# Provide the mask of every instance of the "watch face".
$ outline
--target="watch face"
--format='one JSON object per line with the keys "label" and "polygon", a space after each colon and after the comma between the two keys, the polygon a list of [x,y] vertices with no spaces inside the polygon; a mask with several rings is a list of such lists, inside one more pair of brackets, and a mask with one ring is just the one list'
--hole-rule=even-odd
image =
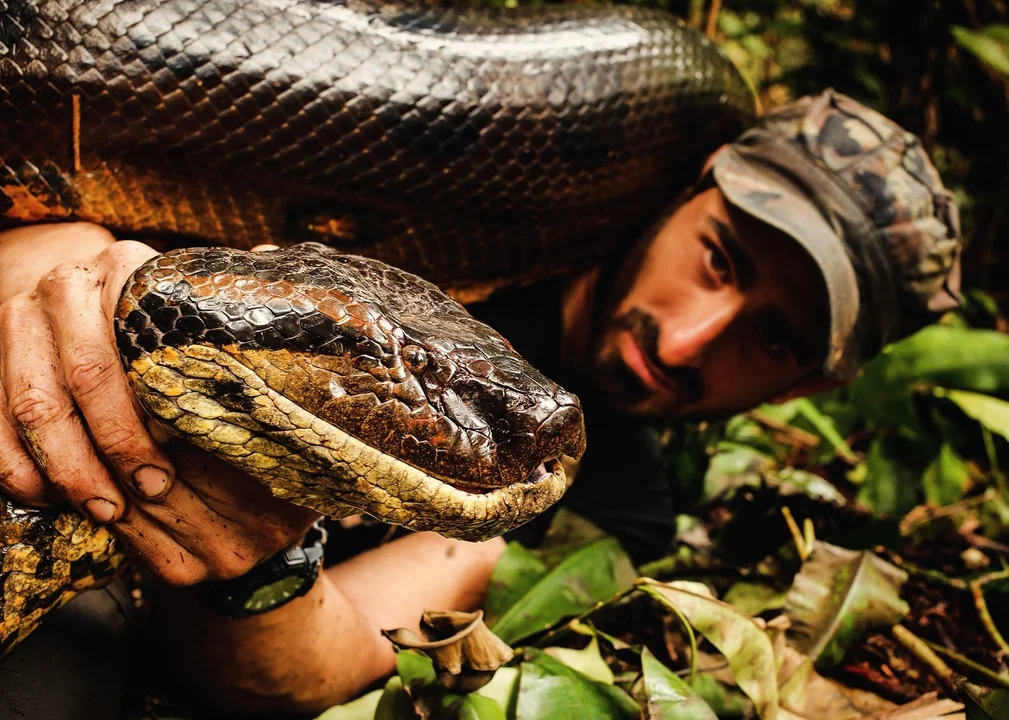
{"label": "watch face", "polygon": [[243,605],[243,610],[253,613],[258,613],[283,604],[297,595],[298,591],[302,589],[307,582],[312,580],[301,576],[288,576],[277,581],[257,588]]}

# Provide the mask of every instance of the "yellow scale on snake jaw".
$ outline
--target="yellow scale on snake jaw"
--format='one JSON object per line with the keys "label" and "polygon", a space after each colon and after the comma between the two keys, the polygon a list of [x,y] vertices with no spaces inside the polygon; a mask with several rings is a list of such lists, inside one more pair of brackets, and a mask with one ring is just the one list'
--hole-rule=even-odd
{"label": "yellow scale on snake jaw", "polygon": [[[268,376],[274,365],[269,356],[285,358],[286,379],[297,372],[298,360],[285,350],[264,352],[193,345],[180,348],[159,348],[131,363],[130,378],[142,402],[174,431],[203,449],[217,454],[264,482],[276,496],[335,517],[359,510],[391,523],[473,540],[489,539],[537,515],[558,500],[566,488],[566,473],[558,463],[549,477],[530,484],[518,483],[479,494],[465,492],[374,448],[308,412],[271,388],[259,373]],[[231,410],[205,395],[204,380],[239,382],[256,407],[247,414]],[[287,438],[287,444],[272,442],[263,435]],[[295,442],[302,450],[290,449]]]}

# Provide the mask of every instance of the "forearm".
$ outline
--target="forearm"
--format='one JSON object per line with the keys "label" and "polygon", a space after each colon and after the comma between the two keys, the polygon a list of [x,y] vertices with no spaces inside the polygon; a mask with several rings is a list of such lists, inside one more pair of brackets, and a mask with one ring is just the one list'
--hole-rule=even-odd
{"label": "forearm", "polygon": [[416,627],[424,609],[475,609],[482,604],[492,568],[505,544],[500,540],[479,544],[460,543],[429,533],[418,533],[365,553],[325,571],[309,594],[272,612],[245,620],[229,620],[197,606],[194,589],[167,591],[155,619],[174,668],[173,675],[215,705],[232,713],[265,714],[289,712],[315,713],[349,699],[394,668],[394,654],[390,644],[379,634],[383,628]]}

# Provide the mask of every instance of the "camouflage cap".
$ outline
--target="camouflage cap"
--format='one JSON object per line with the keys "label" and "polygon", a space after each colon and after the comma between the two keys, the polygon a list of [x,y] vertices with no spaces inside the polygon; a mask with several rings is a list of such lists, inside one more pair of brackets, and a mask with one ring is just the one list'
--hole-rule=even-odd
{"label": "camouflage cap", "polygon": [[886,344],[911,332],[958,304],[960,243],[959,213],[953,195],[943,185],[918,138],[878,113],[830,89],[818,96],[803,98],[770,113],[715,158],[712,169],[716,183],[731,204],[793,237],[812,256],[824,274],[830,308],[829,346],[823,370],[828,377],[846,379]]}

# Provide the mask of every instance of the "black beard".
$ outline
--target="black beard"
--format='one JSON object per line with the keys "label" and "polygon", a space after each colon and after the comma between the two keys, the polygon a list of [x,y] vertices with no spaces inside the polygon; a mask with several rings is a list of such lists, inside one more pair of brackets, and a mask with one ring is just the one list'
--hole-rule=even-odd
{"label": "black beard", "polygon": [[[682,407],[700,402],[704,395],[704,384],[703,377],[698,369],[691,367],[668,367],[663,364],[658,353],[659,327],[654,318],[640,309],[634,308],[610,320],[603,337],[611,339],[605,346],[599,348],[595,356],[594,371],[595,385],[613,407],[637,414],[644,414],[657,419],[673,415]],[[663,375],[675,389],[674,404],[660,409],[648,408],[648,400],[654,396],[654,392],[627,365],[611,340],[623,331],[628,332],[654,368],[661,369]]]}
{"label": "black beard", "polygon": [[[703,378],[697,369],[686,367],[667,368],[658,357],[658,324],[649,314],[635,308],[619,316],[613,315],[636,280],[649,248],[662,229],[679,208],[693,197],[698,188],[690,187],[679,195],[631,248],[614,257],[602,267],[595,293],[594,306],[593,337],[590,344],[592,372],[591,383],[614,409],[636,415],[644,414],[653,419],[665,419],[683,405],[699,401],[704,395]],[[637,409],[655,394],[624,362],[615,348],[606,346],[622,330],[628,330],[651,363],[672,381],[677,390],[676,406],[658,411]]]}

